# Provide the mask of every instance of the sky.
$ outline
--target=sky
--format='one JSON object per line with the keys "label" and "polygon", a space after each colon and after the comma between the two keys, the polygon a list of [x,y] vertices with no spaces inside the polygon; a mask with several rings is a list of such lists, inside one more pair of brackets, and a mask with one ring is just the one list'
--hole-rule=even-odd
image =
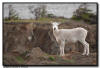
{"label": "sky", "polygon": [[[73,14],[73,12],[77,9],[79,9],[77,8],[81,5],[79,4],[45,4],[46,6],[47,12],[50,13],[51,13],[57,16],[62,16],[67,18],[71,18]],[[33,5],[34,7],[35,8],[41,4],[4,4],[4,8],[3,6],[4,10],[4,17],[8,17],[9,9],[8,10],[8,5],[12,5],[14,10],[17,12],[15,13],[18,13],[20,18],[23,19],[34,19],[35,17],[35,16],[31,14],[28,8],[28,6],[29,6]],[[91,10],[92,10],[93,13],[96,13],[96,8],[97,10],[96,4],[88,4],[87,8]],[[43,5],[43,4],[42,3],[42,5]]]}

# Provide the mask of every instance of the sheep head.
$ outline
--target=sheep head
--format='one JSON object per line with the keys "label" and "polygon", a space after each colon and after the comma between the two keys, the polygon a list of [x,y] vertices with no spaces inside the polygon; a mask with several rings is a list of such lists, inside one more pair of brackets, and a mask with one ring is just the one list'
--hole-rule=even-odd
{"label": "sheep head", "polygon": [[54,30],[58,29],[58,25],[61,23],[55,22],[52,23],[53,30]]}

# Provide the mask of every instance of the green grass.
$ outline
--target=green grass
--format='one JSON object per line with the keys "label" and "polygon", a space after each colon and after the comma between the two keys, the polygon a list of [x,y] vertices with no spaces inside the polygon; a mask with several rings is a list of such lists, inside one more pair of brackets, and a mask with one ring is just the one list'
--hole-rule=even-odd
{"label": "green grass", "polygon": [[54,61],[56,59],[52,56],[49,56],[49,60]]}
{"label": "green grass", "polygon": [[91,19],[90,18],[88,14],[82,14],[82,18],[87,20]]}
{"label": "green grass", "polygon": [[61,62],[71,63],[75,63],[74,59],[63,59],[62,57],[58,56],[57,55],[57,59]]}
{"label": "green grass", "polygon": [[13,23],[13,22],[16,23],[25,22],[23,23],[31,22],[29,23],[34,22],[38,22],[34,20],[29,20],[25,19],[23,20],[7,20],[9,21],[4,20],[4,22]]}
{"label": "green grass", "polygon": [[49,54],[45,53],[44,57],[45,56],[49,56]]}
{"label": "green grass", "polygon": [[16,56],[16,58],[19,63],[23,63],[24,61],[24,59],[20,56]]}
{"label": "green grass", "polygon": [[72,16],[72,20],[80,21],[82,19],[75,17],[77,16]]}
{"label": "green grass", "polygon": [[65,22],[66,20],[67,19],[56,18],[58,19],[52,18],[41,18],[37,21],[45,21],[43,22],[47,21],[46,22],[54,21],[61,22]]}
{"label": "green grass", "polygon": [[18,20],[4,20],[4,22],[12,23],[10,22],[14,23],[12,22],[17,23],[24,22],[25,23],[29,22],[30,23],[34,22],[43,23],[50,23],[52,21],[62,22],[66,22],[67,20],[68,19],[55,18],[41,18],[37,20],[33,19],[26,19],[20,20],[22,19]]}
{"label": "green grass", "polygon": [[75,61],[71,59],[67,59],[63,61],[70,63],[74,63]]}

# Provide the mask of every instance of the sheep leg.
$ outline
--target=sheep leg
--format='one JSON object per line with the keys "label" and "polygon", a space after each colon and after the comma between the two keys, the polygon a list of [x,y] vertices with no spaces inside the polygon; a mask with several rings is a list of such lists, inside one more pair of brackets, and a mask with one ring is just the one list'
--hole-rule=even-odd
{"label": "sheep leg", "polygon": [[82,55],[86,55],[84,54],[89,55],[89,44],[85,41],[82,42],[82,43],[84,46],[84,51]]}
{"label": "sheep leg", "polygon": [[62,43],[62,44],[63,56],[65,56],[64,50],[65,44],[64,40]]}
{"label": "sheep leg", "polygon": [[64,56],[65,54],[64,55],[64,50],[65,44],[64,46],[65,42],[63,41],[62,40],[60,47],[60,56]]}
{"label": "sheep leg", "polygon": [[83,44],[84,48],[84,50],[82,54],[83,55],[87,54],[86,53],[86,46],[83,41],[79,41]]}
{"label": "sheep leg", "polygon": [[84,42],[86,46],[86,55],[89,55],[89,45],[86,41]]}
{"label": "sheep leg", "polygon": [[83,55],[87,54],[86,53],[86,45],[84,45],[84,50],[82,54]]}
{"label": "sheep leg", "polygon": [[60,44],[60,56],[62,56],[62,48]]}

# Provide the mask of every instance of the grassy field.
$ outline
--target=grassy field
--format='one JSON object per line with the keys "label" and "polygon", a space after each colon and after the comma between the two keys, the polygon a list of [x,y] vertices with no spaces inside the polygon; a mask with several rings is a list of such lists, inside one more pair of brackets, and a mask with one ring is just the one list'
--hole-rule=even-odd
{"label": "grassy field", "polygon": [[32,22],[45,23],[50,23],[51,21],[62,22],[66,22],[67,20],[68,19],[55,18],[41,18],[37,20],[33,19],[25,19],[13,20],[4,20],[4,22],[10,22],[8,23],[12,22],[17,23],[23,22],[26,23],[28,22],[32,23]]}

